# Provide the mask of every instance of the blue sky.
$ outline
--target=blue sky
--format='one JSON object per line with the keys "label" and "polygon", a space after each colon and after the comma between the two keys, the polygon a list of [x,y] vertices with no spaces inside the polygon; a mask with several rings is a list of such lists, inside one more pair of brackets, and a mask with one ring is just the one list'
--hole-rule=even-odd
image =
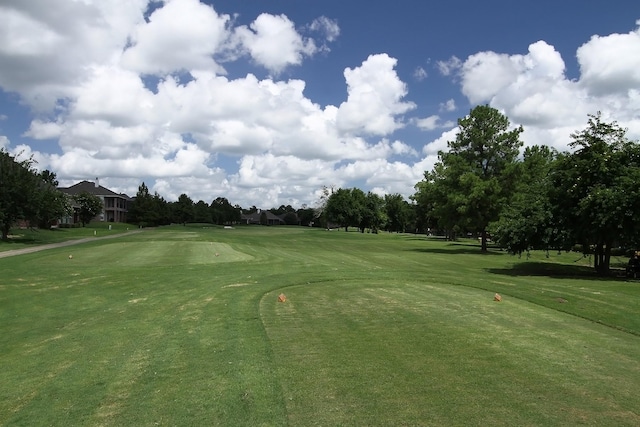
{"label": "blue sky", "polygon": [[134,196],[141,181],[170,201],[183,193],[208,203],[220,195],[242,206],[315,205],[323,186],[356,187],[373,192],[412,194],[414,185],[437,160],[437,150],[446,150],[446,142],[455,138],[457,120],[477,104],[489,104],[505,113],[514,125],[524,125],[524,145],[545,144],[566,150],[571,132],[584,128],[588,114],[598,112],[628,128],[628,137],[638,140],[640,133],[640,8],[635,1],[544,1],[515,3],[511,1],[388,2],[274,0],[212,1],[206,0],[132,1],[11,0],[0,3],[0,17],[5,21],[0,30],[0,147],[14,154],[34,157],[39,168],[53,170],[63,186],[99,177],[102,185]]}

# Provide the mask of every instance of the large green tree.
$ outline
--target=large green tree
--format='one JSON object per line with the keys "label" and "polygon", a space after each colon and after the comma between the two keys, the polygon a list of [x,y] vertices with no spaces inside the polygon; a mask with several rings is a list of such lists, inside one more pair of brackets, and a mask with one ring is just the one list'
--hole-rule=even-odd
{"label": "large green tree", "polygon": [[153,198],[146,184],[142,182],[139,187],[135,197],[128,212],[128,221],[134,224],[137,224],[142,227],[147,226],[157,225],[155,215]]}
{"label": "large green tree", "polygon": [[327,199],[323,212],[326,216],[328,222],[337,224],[342,227],[347,231],[350,226],[354,226],[359,227],[362,219],[362,214],[366,197],[363,191],[357,188],[347,189],[339,188],[331,193]]}
{"label": "large green tree", "polygon": [[156,192],[152,196],[148,188],[143,181],[138,189],[136,196],[128,213],[128,221],[143,227],[151,226],[168,225],[171,221],[170,204]]}
{"label": "large green tree", "polygon": [[491,225],[492,236],[499,245],[512,253],[517,254],[534,249],[542,249],[547,250],[557,246],[560,236],[559,231],[555,225],[554,210],[550,200],[551,182],[551,172],[557,155],[556,151],[545,146],[535,146],[525,148],[523,159],[517,166],[517,180],[510,203],[505,206],[498,221]]}
{"label": "large green tree", "polygon": [[397,193],[395,194],[387,194],[384,198],[384,205],[387,221],[386,228],[388,231],[401,232],[405,232],[407,227],[412,220],[414,215],[413,208],[404,198],[401,194]]}
{"label": "large green tree", "polygon": [[587,128],[571,135],[573,152],[564,154],[559,157],[551,173],[551,203],[555,210],[556,227],[564,232],[564,239],[558,243],[567,248],[574,243],[580,243],[585,251],[593,251],[595,270],[601,274],[608,274],[610,267],[611,248],[618,246],[632,246],[640,243],[640,161],[640,145],[627,139],[625,130],[615,122],[605,122],[599,114],[589,116]]}
{"label": "large green tree", "polygon": [[448,151],[439,151],[439,161],[432,172],[425,173],[424,185],[417,184],[419,191],[423,191],[432,199],[427,202],[421,194],[415,199],[431,204],[440,226],[449,229],[456,229],[480,232],[482,252],[487,250],[487,232],[489,224],[498,219],[503,207],[507,204],[513,189],[516,160],[522,143],[518,137],[523,131],[522,127],[512,128],[507,117],[494,108],[483,104],[472,109],[469,115],[458,120],[459,130],[454,141],[448,141]]}
{"label": "large green tree", "polygon": [[212,217],[209,205],[205,202],[203,200],[199,200],[194,206],[194,222],[199,223],[212,223]]}
{"label": "large green tree", "polygon": [[37,198],[38,180],[36,172],[32,168],[33,163],[31,159],[21,161],[17,161],[12,155],[0,148],[0,227],[3,240],[7,240],[10,229],[18,220],[27,219],[35,214],[33,207]]}
{"label": "large green tree", "polygon": [[384,199],[380,196],[372,192],[368,192],[362,202],[361,217],[359,227],[360,231],[364,233],[365,229],[369,229],[376,234],[383,226],[387,220],[384,205]]}
{"label": "large green tree", "polygon": [[187,222],[192,222],[194,217],[194,203],[192,199],[187,195],[183,193],[179,197],[177,201],[173,203],[173,215],[176,222],[186,225]]}
{"label": "large green tree", "polygon": [[212,201],[210,205],[210,211],[214,222],[219,225],[236,223],[240,221],[243,209],[238,206],[233,206],[225,197],[218,197]]}
{"label": "large green tree", "polygon": [[91,221],[95,217],[103,211],[103,201],[97,196],[87,192],[81,192],[81,193],[74,195],[73,198],[77,206],[77,212],[83,227]]}
{"label": "large green tree", "polygon": [[45,170],[36,175],[39,180],[35,199],[32,205],[31,219],[32,223],[37,224],[40,228],[49,229],[58,220],[72,213],[71,205],[68,196],[57,189],[58,183],[55,173]]}

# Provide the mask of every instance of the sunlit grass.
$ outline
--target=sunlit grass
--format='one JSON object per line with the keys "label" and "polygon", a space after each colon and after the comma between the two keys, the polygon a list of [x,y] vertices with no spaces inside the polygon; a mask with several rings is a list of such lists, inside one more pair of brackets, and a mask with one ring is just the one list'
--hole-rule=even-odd
{"label": "sunlit grass", "polygon": [[[0,384],[0,425],[555,425],[640,425],[640,355],[639,284],[629,280],[602,280],[590,274],[589,261],[576,254],[533,254],[519,259],[496,250],[484,256],[473,241],[450,243],[412,235],[343,233],[295,227],[242,227],[234,228],[171,227],[0,260]],[[494,292],[502,293],[503,302],[493,302]],[[281,292],[288,297],[283,304],[276,300]]]}

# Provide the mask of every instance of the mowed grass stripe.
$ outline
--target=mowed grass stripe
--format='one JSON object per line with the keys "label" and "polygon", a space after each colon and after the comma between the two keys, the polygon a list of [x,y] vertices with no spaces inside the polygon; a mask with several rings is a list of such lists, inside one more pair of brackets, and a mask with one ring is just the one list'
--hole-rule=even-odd
{"label": "mowed grass stripe", "polygon": [[[240,227],[236,229],[173,227],[77,246],[69,260],[70,248],[0,260],[0,364],[8,368],[0,371],[0,425],[505,425],[638,424],[640,352],[639,337],[621,330],[636,331],[639,296],[632,282],[594,280],[588,277],[555,274],[557,269],[573,271],[575,255],[551,256],[535,253],[526,261],[496,251],[482,256],[472,242],[447,243],[406,235],[332,232],[296,227]],[[523,261],[543,268],[543,274],[531,274],[536,268],[518,269]],[[492,302],[496,290],[504,295],[503,303]],[[285,304],[275,301],[282,291],[289,297]],[[599,291],[606,304],[596,305]],[[566,303],[556,301],[566,291]]]}
{"label": "mowed grass stripe", "polygon": [[[265,296],[262,303],[266,330],[271,339],[282,376],[290,423],[295,426],[310,418],[318,425],[333,425],[356,419],[359,425],[531,425],[570,425],[580,416],[594,424],[614,422],[618,425],[635,425],[640,419],[633,411],[620,410],[619,400],[634,399],[639,379],[638,362],[627,358],[638,350],[626,342],[624,333],[613,333],[604,326],[596,327],[574,317],[517,300],[498,303],[492,301],[493,294],[469,288],[380,283],[378,287],[331,282],[321,286],[287,288],[287,303],[275,303],[275,294]],[[411,392],[397,394],[399,389]]]}

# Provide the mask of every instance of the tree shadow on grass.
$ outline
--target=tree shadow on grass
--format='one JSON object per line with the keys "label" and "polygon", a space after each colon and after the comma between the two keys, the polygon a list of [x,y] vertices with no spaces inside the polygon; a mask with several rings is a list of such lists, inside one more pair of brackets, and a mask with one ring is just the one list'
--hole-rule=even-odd
{"label": "tree shadow on grass", "polygon": [[479,255],[483,256],[496,255],[505,255],[506,252],[490,248],[485,252],[481,251],[480,245],[469,244],[452,242],[443,247],[431,248],[415,248],[409,249],[410,251],[427,253],[442,254],[456,254]]}
{"label": "tree shadow on grass", "polygon": [[44,239],[38,233],[60,233],[60,237],[64,238],[65,229],[53,228],[49,230],[34,229],[29,229],[26,233],[22,230],[11,230],[8,240],[0,240],[0,248],[5,245],[19,244],[24,245],[40,245],[57,242],[59,240],[53,239],[54,240]]}
{"label": "tree shadow on grass", "polygon": [[41,241],[31,236],[10,236],[9,239],[0,241],[0,245],[11,245],[15,244],[28,245],[34,245],[43,244]]}
{"label": "tree shadow on grass", "polygon": [[625,271],[621,269],[612,268],[610,276],[601,276],[596,273],[593,267],[589,267],[576,265],[557,264],[542,262],[527,261],[515,264],[510,268],[491,268],[485,269],[488,273],[511,276],[531,276],[557,278],[592,280],[604,281],[607,280],[620,280],[625,278]]}

